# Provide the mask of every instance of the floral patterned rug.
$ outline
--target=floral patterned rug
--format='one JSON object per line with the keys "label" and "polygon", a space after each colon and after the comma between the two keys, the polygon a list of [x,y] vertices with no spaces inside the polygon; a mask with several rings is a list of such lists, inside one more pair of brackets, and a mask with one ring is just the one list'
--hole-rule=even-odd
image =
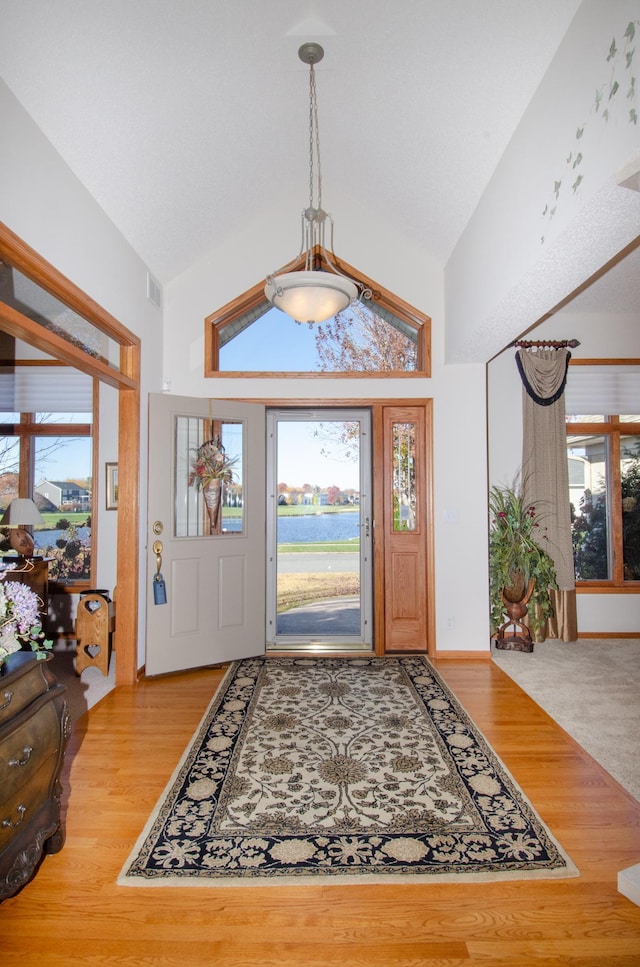
{"label": "floral patterned rug", "polygon": [[441,678],[424,657],[392,658],[256,658],[233,663],[118,880],[121,885],[216,886],[366,881],[404,881],[409,877],[476,881],[577,876],[576,870]]}

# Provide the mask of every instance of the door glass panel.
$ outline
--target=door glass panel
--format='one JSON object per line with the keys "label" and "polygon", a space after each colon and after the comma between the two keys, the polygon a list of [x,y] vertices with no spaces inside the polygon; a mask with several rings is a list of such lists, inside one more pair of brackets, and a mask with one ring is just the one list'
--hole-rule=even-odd
{"label": "door glass panel", "polygon": [[321,414],[317,411],[270,414],[268,426],[273,446],[269,472],[269,494],[273,501],[268,523],[269,560],[272,564],[268,578],[269,614],[267,639],[274,648],[324,650],[362,647],[371,643],[371,561],[369,516],[370,482],[370,440],[368,411],[344,410]]}
{"label": "door glass panel", "polygon": [[415,530],[417,525],[416,516],[417,503],[416,496],[416,476],[415,457],[416,427],[414,423],[394,423],[392,429],[393,464],[392,469],[393,532],[410,531]]}
{"label": "door glass panel", "polygon": [[232,533],[237,535],[245,532],[245,515],[243,491],[244,426],[243,421],[229,421],[177,415],[175,422],[175,472],[174,491],[175,495],[174,532],[175,537],[199,537]]}

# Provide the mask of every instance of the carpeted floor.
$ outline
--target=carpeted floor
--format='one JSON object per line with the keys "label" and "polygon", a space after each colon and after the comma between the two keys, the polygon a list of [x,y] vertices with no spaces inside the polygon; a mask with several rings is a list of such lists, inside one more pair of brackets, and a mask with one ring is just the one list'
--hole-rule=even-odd
{"label": "carpeted floor", "polygon": [[583,639],[570,643],[554,640],[536,643],[531,654],[498,650],[492,645],[493,660],[596,760],[636,798],[640,801],[640,639]]}
{"label": "carpeted floor", "polygon": [[390,881],[395,877],[481,881],[578,875],[575,869],[477,729],[426,658],[323,658],[256,658],[233,663],[120,877],[120,885],[222,886],[333,882]]}

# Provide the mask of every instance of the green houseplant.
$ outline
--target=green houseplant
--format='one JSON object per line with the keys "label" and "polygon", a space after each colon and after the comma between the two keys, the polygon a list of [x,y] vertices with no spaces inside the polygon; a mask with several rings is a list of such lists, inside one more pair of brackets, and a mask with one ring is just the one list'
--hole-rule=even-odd
{"label": "green houseplant", "polygon": [[542,521],[542,514],[525,498],[521,484],[516,481],[510,486],[491,486],[489,493],[490,533],[489,544],[490,602],[491,636],[495,637],[504,621],[505,599],[516,601],[520,592],[523,598],[531,590],[528,606],[528,623],[534,640],[539,638],[547,620],[553,613],[549,590],[557,588],[556,573],[553,560],[543,545],[548,540]]}

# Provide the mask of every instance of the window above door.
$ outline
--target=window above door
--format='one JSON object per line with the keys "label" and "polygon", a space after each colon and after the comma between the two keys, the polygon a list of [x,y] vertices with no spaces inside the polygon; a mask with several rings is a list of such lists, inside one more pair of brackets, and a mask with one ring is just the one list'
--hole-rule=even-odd
{"label": "window above door", "polygon": [[266,300],[263,281],[205,318],[205,377],[271,376],[294,377],[314,375],[320,377],[363,376],[430,376],[431,350],[431,321],[429,317],[346,264],[339,262],[341,271],[358,281],[371,295],[321,324],[297,323]]}

